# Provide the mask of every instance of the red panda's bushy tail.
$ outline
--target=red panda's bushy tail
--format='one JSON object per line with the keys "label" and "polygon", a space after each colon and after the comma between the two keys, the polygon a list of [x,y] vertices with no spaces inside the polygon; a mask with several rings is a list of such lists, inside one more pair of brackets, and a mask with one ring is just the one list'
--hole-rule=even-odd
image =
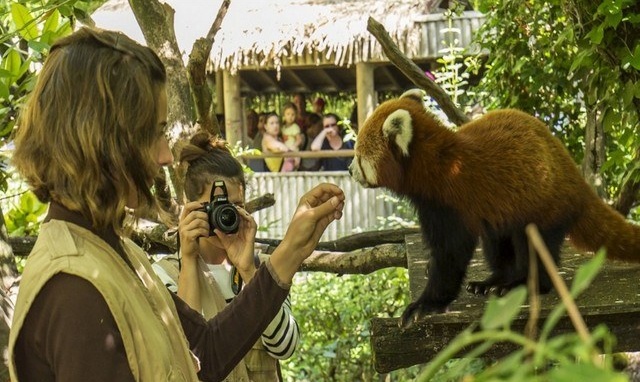
{"label": "red panda's bushy tail", "polygon": [[640,226],[627,221],[624,217],[593,194],[591,194],[580,216],[569,232],[569,236],[576,247],[592,251],[596,251],[602,247],[606,248],[608,258],[630,262],[640,262]]}

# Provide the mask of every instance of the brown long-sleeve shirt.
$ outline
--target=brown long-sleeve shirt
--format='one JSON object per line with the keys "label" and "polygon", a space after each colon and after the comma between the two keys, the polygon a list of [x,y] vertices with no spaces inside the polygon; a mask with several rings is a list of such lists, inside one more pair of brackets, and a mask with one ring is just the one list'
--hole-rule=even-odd
{"label": "brown long-sleeve shirt", "polygon": [[[56,381],[74,382],[79,381],[133,381],[120,333],[104,298],[90,282],[79,277],[62,273],[54,276],[44,285],[30,308],[16,343],[15,358],[20,382],[37,381],[41,382]],[[183,330],[189,342],[189,347],[201,361],[201,370],[197,376],[204,381],[220,381],[228,374],[258,339],[273,317],[288,294],[288,290],[279,286],[269,269],[262,265],[252,280],[225,310],[208,322],[178,297],[172,294]],[[85,218],[52,202],[47,219],[65,220],[91,230],[122,254],[116,233],[100,233],[92,230]],[[126,290],[121,298],[126,299]]]}

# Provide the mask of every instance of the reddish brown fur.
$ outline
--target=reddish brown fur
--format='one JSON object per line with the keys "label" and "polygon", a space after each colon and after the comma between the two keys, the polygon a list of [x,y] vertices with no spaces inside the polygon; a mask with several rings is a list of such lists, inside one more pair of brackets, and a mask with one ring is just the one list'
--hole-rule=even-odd
{"label": "reddish brown fur", "polygon": [[[492,112],[461,127],[455,133],[445,127],[418,102],[407,96],[381,104],[360,130],[355,152],[359,159],[374,158],[379,185],[402,195],[439,201],[453,208],[460,213],[467,227],[475,234],[483,235],[483,223],[499,230],[515,225],[534,223],[541,229],[550,228],[563,221],[569,221],[569,233],[574,243],[581,248],[594,251],[605,245],[609,258],[640,262],[640,227],[627,222],[623,217],[599,199],[582,177],[576,165],[560,141],[551,134],[546,126],[536,118],[516,110],[501,110]],[[413,138],[409,146],[409,156],[404,158],[393,142],[382,137],[381,127],[388,115],[399,108],[410,112],[413,122]]]}

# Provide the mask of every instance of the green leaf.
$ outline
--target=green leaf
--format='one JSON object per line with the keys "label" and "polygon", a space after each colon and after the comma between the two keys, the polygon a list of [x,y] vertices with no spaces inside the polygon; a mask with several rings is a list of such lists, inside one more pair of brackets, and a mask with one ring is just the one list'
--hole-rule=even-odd
{"label": "green leaf", "polygon": [[5,82],[5,81],[0,80],[0,100],[8,100],[10,93],[9,88]]}
{"label": "green leaf", "polygon": [[21,69],[22,63],[22,59],[19,53],[14,49],[10,49],[6,54],[3,63],[3,69],[7,70],[11,75],[14,80],[20,76]]}
{"label": "green leaf", "polygon": [[630,105],[634,97],[635,91],[635,83],[630,80],[629,80],[625,83],[623,91],[623,104],[626,105]]}
{"label": "green leaf", "polygon": [[634,90],[635,88],[634,94],[635,98],[640,98],[640,81],[637,81],[634,85]]}
{"label": "green leaf", "polygon": [[523,304],[526,300],[527,292],[525,287],[519,287],[509,292],[506,296],[497,299],[494,295],[490,297],[484,314],[481,320],[481,325],[483,329],[490,330],[508,326],[520,311]]}
{"label": "green leaf", "polygon": [[620,114],[615,110],[611,106],[605,110],[603,121],[603,127],[606,132],[616,131],[616,127],[620,125]]}
{"label": "green leaf", "polygon": [[603,25],[599,25],[599,26],[591,30],[587,35],[587,36],[593,44],[598,45],[601,43],[604,35],[604,30]]}
{"label": "green leaf", "polygon": [[571,286],[571,293],[574,298],[576,297],[589,286],[600,270],[606,258],[606,251],[602,249],[597,252],[597,254],[586,263],[578,268]]}
{"label": "green leaf", "polygon": [[43,41],[31,40],[28,44],[30,48],[37,52],[41,54],[45,52],[49,49],[50,45],[49,43]]}
{"label": "green leaf", "polygon": [[11,13],[15,24],[20,35],[28,41],[32,40],[37,38],[39,34],[38,29],[36,23],[34,19],[27,8],[23,5],[19,3],[13,3],[11,6]]}
{"label": "green leaf", "polygon": [[623,15],[622,16],[622,12],[618,12],[607,15],[604,22],[606,26],[609,26],[615,29],[618,25],[622,19]]}
{"label": "green leaf", "polygon": [[42,32],[43,34],[47,32],[55,32],[58,28],[60,19],[60,15],[59,11],[56,9],[48,15],[43,26]]}
{"label": "green leaf", "polygon": [[638,42],[635,47],[633,52],[630,57],[629,62],[634,69],[639,70],[640,70],[640,42]]}
{"label": "green leaf", "polygon": [[601,368],[592,363],[568,363],[552,368],[545,380],[557,382],[591,381],[606,382],[625,382],[629,380],[626,375],[614,371]]}

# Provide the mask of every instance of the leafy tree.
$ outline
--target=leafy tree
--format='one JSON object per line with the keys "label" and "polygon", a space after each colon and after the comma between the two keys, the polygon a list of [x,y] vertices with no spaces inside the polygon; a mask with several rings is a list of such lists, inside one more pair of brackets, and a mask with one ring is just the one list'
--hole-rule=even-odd
{"label": "leafy tree", "polygon": [[[394,268],[380,270],[368,275],[345,275],[339,276],[320,272],[302,273],[297,276],[296,285],[291,292],[291,297],[294,314],[300,326],[302,340],[299,348],[291,359],[282,362],[283,375],[286,381],[376,381],[376,373],[373,369],[370,341],[370,319],[375,316],[396,317],[408,303],[408,278],[406,269]],[[393,371],[386,380],[410,380],[418,373],[419,367]]]}
{"label": "leafy tree", "polygon": [[483,101],[490,108],[516,107],[537,116],[548,123],[556,135],[563,140],[578,162],[582,160],[584,173],[596,186],[600,186],[601,195],[616,200],[616,208],[626,216],[633,205],[637,204],[640,187],[640,141],[638,137],[638,116],[640,97],[638,78],[640,67],[640,52],[639,37],[640,8],[634,0],[608,0],[601,2],[587,2],[567,0],[536,1],[478,0],[475,5],[486,15],[486,21],[476,39],[482,48],[489,52],[482,80],[475,90],[484,97]]}

